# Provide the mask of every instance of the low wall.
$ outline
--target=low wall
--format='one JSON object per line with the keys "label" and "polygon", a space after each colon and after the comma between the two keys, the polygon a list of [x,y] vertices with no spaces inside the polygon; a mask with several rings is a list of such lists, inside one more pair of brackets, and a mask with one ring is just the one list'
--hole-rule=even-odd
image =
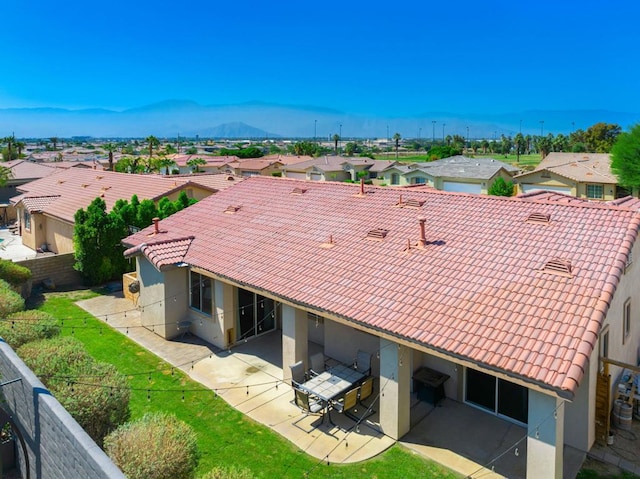
{"label": "low wall", "polygon": [[82,280],[79,272],[73,269],[75,259],[73,253],[67,253],[63,254],[54,254],[47,256],[42,256],[31,259],[15,262],[18,264],[28,268],[32,271],[32,283],[36,285],[47,279],[51,279],[56,286],[61,285],[70,285],[81,284]]}
{"label": "low wall", "polygon": [[18,378],[22,380],[3,386],[1,391],[4,398],[2,406],[16,425],[26,445],[28,461],[28,472],[20,441],[16,443],[19,467],[23,478],[68,478],[125,479],[124,475],[51,394],[4,340],[0,339],[0,372],[3,383]]}

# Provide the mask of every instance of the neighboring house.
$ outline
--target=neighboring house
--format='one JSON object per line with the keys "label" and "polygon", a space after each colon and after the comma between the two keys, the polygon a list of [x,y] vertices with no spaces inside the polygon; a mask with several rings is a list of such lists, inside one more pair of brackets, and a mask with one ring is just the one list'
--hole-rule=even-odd
{"label": "neighboring house", "polygon": [[283,163],[278,160],[257,158],[253,159],[239,159],[226,165],[234,175],[238,176],[247,177],[259,175],[266,176],[281,176],[281,174]]}
{"label": "neighboring house", "polygon": [[198,172],[210,173],[211,174],[225,173],[232,174],[232,171],[226,166],[230,163],[238,160],[237,156],[224,156],[192,155],[177,154],[167,156],[167,158],[173,160],[177,165],[169,170],[178,168],[180,174],[194,173],[194,169],[187,163],[193,159],[203,159],[207,164],[198,165]]}
{"label": "neighboring house", "polygon": [[367,172],[365,179],[373,178],[377,177],[378,173],[381,169],[377,168],[371,173],[367,173],[378,163],[382,163],[386,168],[389,164],[383,161],[379,161],[368,158],[347,158],[340,156],[324,156],[286,165],[282,171],[282,176],[294,179],[304,179],[314,181],[344,181],[346,180],[357,181],[359,178],[358,174],[364,171]]}
{"label": "neighboring house", "polygon": [[[200,200],[218,190],[208,185],[204,179],[196,183],[189,178],[169,178],[156,175],[140,175],[72,168],[60,171],[54,175],[31,182],[18,188],[20,195],[12,198],[11,202],[16,208],[23,244],[33,250],[46,249],[55,253],[68,253],[73,252],[74,215],[78,209],[88,207],[96,197],[103,197],[109,211],[118,199],[130,200],[133,194],[137,194],[140,200],[151,199],[156,202],[165,196],[172,200],[176,199],[181,191],[185,190],[190,197]],[[228,175],[221,175],[220,184],[226,184]]]}
{"label": "neighboring house", "polygon": [[553,152],[546,156],[535,170],[518,175],[514,179],[518,185],[519,193],[528,193],[540,190],[552,191],[592,200],[611,200],[629,195],[629,191],[618,186],[617,179],[610,169],[611,158],[609,154],[595,153],[571,153]]}
{"label": "neighboring house", "polygon": [[637,364],[640,333],[638,321],[640,266],[632,261],[640,256],[637,240],[640,214],[624,207],[448,193],[427,189],[402,189],[255,177],[205,200],[125,239],[126,256],[136,258],[142,324],[168,340],[180,333],[178,323],[189,321],[193,333],[223,349],[273,330],[282,337],[283,380],[290,378],[289,364],[308,359],[308,341],[322,344],[326,355],[350,364],[359,349],[372,353],[372,372],[384,393],[379,396],[380,429],[397,440],[410,430],[410,397],[413,373],[423,365],[451,376],[445,384],[446,396],[526,427],[527,478],[561,478],[564,443],[587,452],[596,439],[596,391],[602,355],[629,364]]}
{"label": "neighboring house", "polygon": [[42,164],[20,159],[1,163],[1,166],[10,170],[10,177],[4,186],[0,187],[0,224],[6,221],[11,221],[17,219],[17,214],[15,208],[10,203],[10,199],[17,194],[17,188],[25,184],[40,178],[46,177],[59,171],[54,165]]}
{"label": "neighboring house", "polygon": [[508,164],[492,158],[471,158],[459,155],[430,162],[413,163],[404,165],[393,165],[382,172],[383,179],[386,184],[396,186],[404,186],[412,184],[426,184],[439,190],[457,192],[481,194],[487,194],[490,187],[497,178],[501,177],[506,181],[511,181],[519,169]]}

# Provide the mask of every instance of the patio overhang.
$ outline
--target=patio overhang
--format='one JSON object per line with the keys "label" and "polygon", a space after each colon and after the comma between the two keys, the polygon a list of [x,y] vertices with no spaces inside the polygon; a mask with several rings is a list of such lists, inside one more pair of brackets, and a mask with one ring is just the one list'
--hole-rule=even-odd
{"label": "patio overhang", "polygon": [[200,268],[192,267],[193,271],[207,275],[215,279],[252,292],[298,309],[321,316],[336,322],[353,328],[363,332],[377,336],[415,350],[480,371],[498,378],[506,380],[532,390],[568,401],[573,401],[574,393],[568,390],[554,388],[544,383],[508,373],[498,368],[473,361],[467,358],[398,336],[378,328],[360,323],[353,320],[322,309],[309,304],[302,303],[261,288],[235,280],[229,277]]}

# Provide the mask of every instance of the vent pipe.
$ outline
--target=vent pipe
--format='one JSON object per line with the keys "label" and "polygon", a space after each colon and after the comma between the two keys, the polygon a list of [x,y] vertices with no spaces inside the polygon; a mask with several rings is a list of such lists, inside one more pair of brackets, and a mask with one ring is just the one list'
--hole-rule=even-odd
{"label": "vent pipe", "polygon": [[421,217],[417,220],[419,220],[420,228],[420,238],[418,244],[418,246],[422,248],[426,247],[426,239],[425,228],[426,218],[422,217]]}
{"label": "vent pipe", "polygon": [[158,217],[154,217],[152,221],[153,221],[154,227],[154,232],[155,234],[159,234],[160,230],[159,229],[159,224],[160,218]]}
{"label": "vent pipe", "polygon": [[361,178],[360,181],[360,195],[363,196],[364,196],[365,192],[364,191],[364,178]]}

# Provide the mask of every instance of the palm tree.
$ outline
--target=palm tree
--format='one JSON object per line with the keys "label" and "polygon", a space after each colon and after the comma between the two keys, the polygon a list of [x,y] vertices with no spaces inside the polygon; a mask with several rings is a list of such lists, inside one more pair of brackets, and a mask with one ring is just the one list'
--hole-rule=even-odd
{"label": "palm tree", "polygon": [[338,153],[338,142],[340,141],[340,137],[338,134],[334,134],[333,138],[334,144],[334,148],[335,154],[337,157]]}
{"label": "palm tree", "polygon": [[15,144],[15,136],[12,134],[13,135],[2,138],[2,143],[6,143],[7,145],[7,156],[4,161],[9,161],[14,159],[13,156],[14,152],[13,151],[13,147]]}
{"label": "palm tree", "polygon": [[516,149],[517,157],[517,163],[519,163],[519,160],[520,154],[524,153],[526,145],[526,141],[524,137],[521,133],[519,133],[515,135],[514,141]]}
{"label": "palm tree", "polygon": [[159,170],[160,169],[164,168],[165,170],[165,175],[169,175],[169,168],[175,165],[176,164],[174,160],[164,157],[157,160],[156,164]]}
{"label": "palm tree", "polygon": [[113,162],[114,158],[113,155],[117,148],[113,143],[108,143],[103,146],[104,148],[108,153],[109,169],[110,171],[114,171],[113,166]]}
{"label": "palm tree", "polygon": [[50,140],[53,144],[53,149],[54,151],[57,150],[57,144],[59,140],[59,138],[54,136],[55,137],[51,137]]}
{"label": "palm tree", "polygon": [[12,176],[12,170],[8,168],[1,166],[0,167],[0,187],[3,187]]}
{"label": "palm tree", "polygon": [[21,156],[22,158],[22,153],[25,147],[26,147],[26,143],[21,141],[16,141],[15,144],[18,154],[19,159]]}
{"label": "palm tree", "polygon": [[150,160],[153,154],[153,150],[154,146],[160,145],[160,141],[155,136],[151,135],[144,140],[148,143],[149,155],[149,160]]}
{"label": "palm tree", "polygon": [[396,160],[397,158],[398,160],[399,148],[399,144],[401,137],[401,135],[397,132],[393,135],[393,139],[395,143]]}
{"label": "palm tree", "polygon": [[200,158],[194,158],[190,159],[186,162],[189,167],[192,168],[193,172],[198,173],[199,171],[199,167],[200,165],[204,165],[207,163],[204,159]]}

